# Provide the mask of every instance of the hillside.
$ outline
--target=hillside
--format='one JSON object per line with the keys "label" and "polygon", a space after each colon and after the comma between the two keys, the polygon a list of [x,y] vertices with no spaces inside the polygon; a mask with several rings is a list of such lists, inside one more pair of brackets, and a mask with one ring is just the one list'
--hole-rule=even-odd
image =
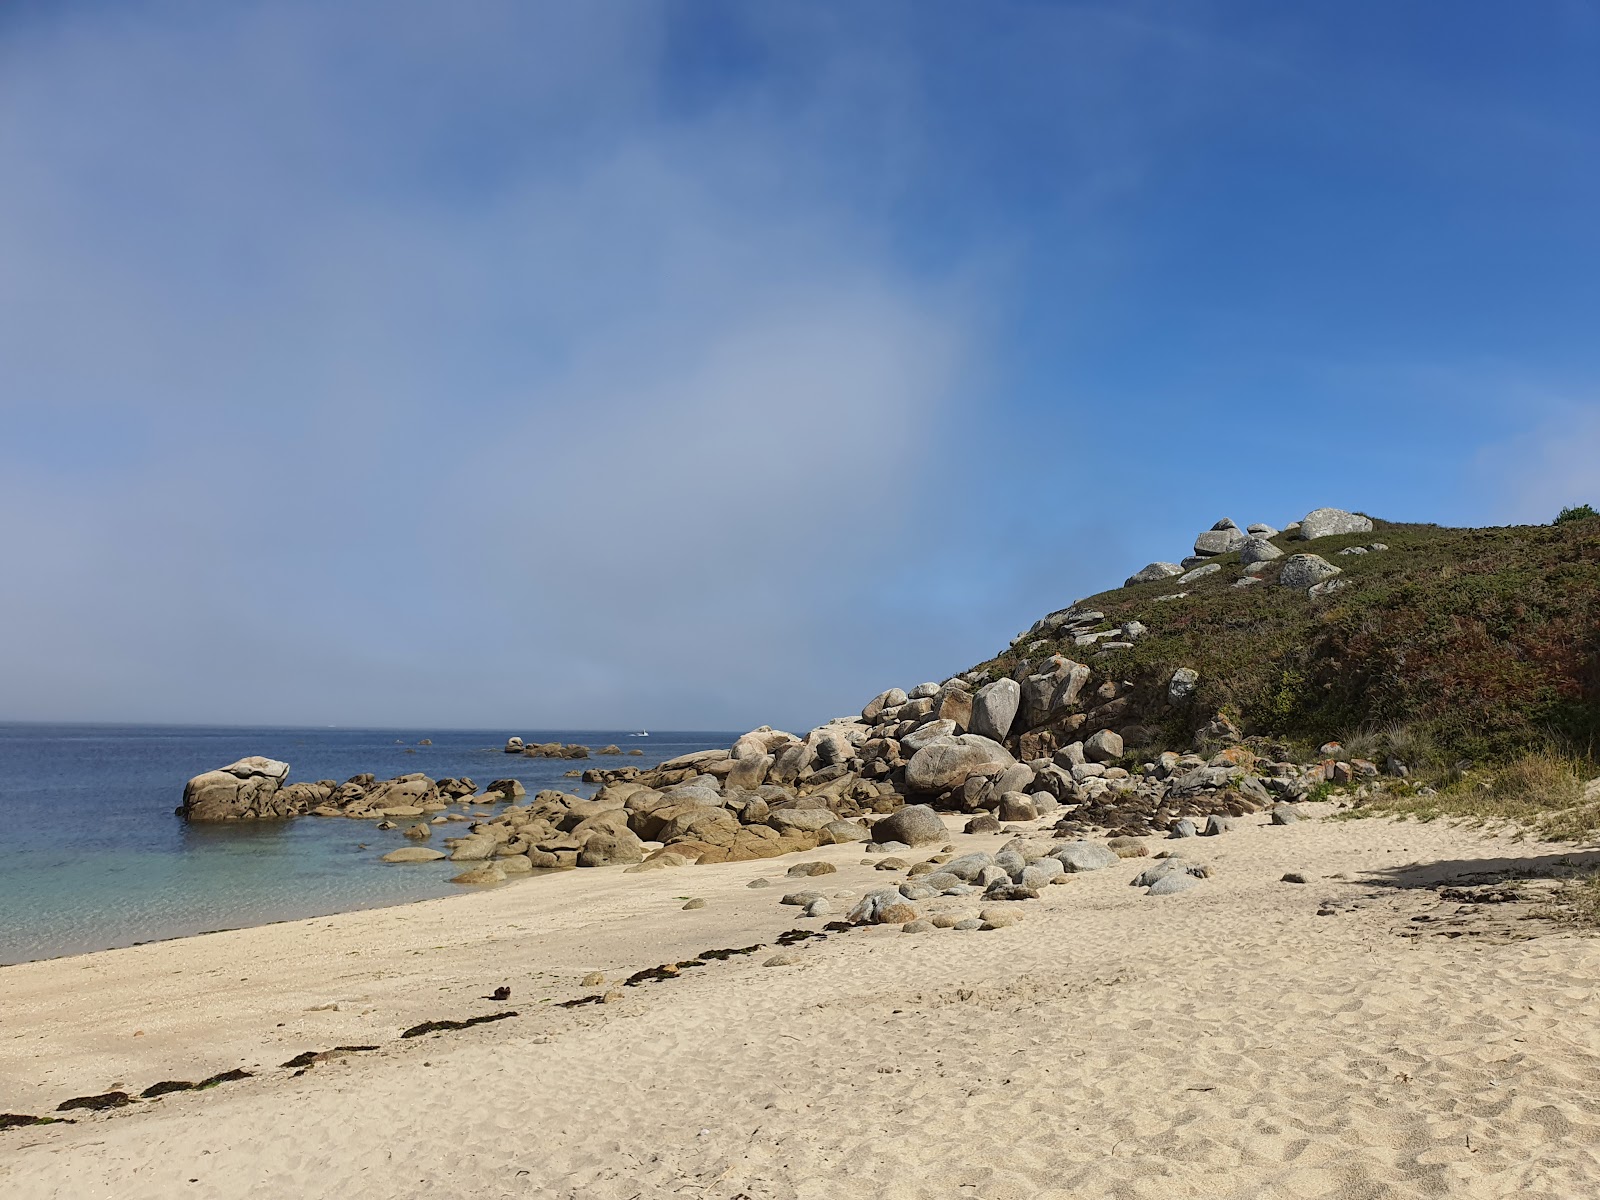
{"label": "hillside", "polygon": [[[1554,739],[1586,751],[1600,728],[1600,519],[1546,526],[1459,529],[1373,520],[1373,530],[1301,541],[1290,531],[1265,539],[1285,556],[1265,563],[1258,585],[1237,586],[1247,570],[1237,550],[1206,559],[1221,570],[1180,585],[1171,578],[1129,584],[1088,597],[1066,613],[1101,612],[1104,618],[1074,631],[1100,634],[1136,620],[1145,630],[1132,644],[1109,650],[1079,646],[1073,636],[1042,628],[976,669],[982,675],[1023,679],[1056,652],[1133,685],[1130,709],[1149,723],[1150,743],[1183,744],[1216,712],[1224,713],[1247,734],[1283,739],[1304,753],[1331,739],[1402,726],[1413,743],[1424,738],[1440,751],[1467,760],[1498,760]],[[1342,569],[1338,589],[1320,597],[1275,582],[1280,565],[1296,553],[1313,552]],[[1182,667],[1199,674],[1192,701],[1179,706],[1166,703],[1169,680]],[[1340,553],[1376,543],[1388,549],[1366,553]]]}

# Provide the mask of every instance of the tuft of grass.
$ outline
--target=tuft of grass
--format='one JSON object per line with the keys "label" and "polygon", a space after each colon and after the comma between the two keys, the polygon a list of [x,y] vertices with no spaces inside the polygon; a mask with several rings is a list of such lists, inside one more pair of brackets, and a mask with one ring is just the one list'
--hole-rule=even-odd
{"label": "tuft of grass", "polygon": [[1395,782],[1383,793],[1369,798],[1355,811],[1359,815],[1388,815],[1427,821],[1442,818],[1508,822],[1538,836],[1554,840],[1578,840],[1600,835],[1600,796],[1588,799],[1584,779],[1595,772],[1593,764],[1549,749],[1524,754],[1491,773],[1467,772],[1438,788]]}
{"label": "tuft of grass", "polygon": [[1559,903],[1556,914],[1559,918],[1575,924],[1591,927],[1600,927],[1600,875],[1591,875],[1583,879],[1569,882],[1561,890],[1558,896]]}

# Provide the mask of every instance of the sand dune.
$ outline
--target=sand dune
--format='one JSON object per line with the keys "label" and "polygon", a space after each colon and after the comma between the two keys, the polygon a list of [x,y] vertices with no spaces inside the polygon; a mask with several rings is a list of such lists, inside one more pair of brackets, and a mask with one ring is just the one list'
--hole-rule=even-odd
{"label": "sand dune", "polygon": [[[1255,827],[1185,846],[1215,874],[1184,895],[1152,899],[1129,887],[1138,859],[1049,888],[1013,929],[908,936],[890,928],[842,933],[802,947],[797,966],[763,967],[764,953],[685,970],[678,979],[623,989],[618,1002],[561,1010],[590,969],[620,975],[710,948],[741,946],[807,923],[750,878],[781,875],[791,859],[632,875],[603,869],[521,884],[495,892],[0,970],[0,1110],[46,1113],[68,1096],[245,1066],[256,1077],[55,1125],[0,1132],[0,1192],[9,1197],[333,1196],[768,1197],[1585,1197],[1600,1191],[1600,940],[1535,921],[1514,941],[1469,916],[1443,936],[1412,916],[1452,914],[1411,863],[1449,863],[1435,877],[1501,859],[1554,861],[1572,851],[1435,825],[1314,821],[1286,828]],[[806,887],[853,894],[886,881],[849,846],[808,854],[841,867]],[[513,1008],[517,1019],[398,1042],[409,1024]],[[356,1042],[383,1047],[292,1073],[276,1065],[301,1051]],[[501,983],[513,989],[506,1005],[479,998]],[[958,844],[995,848],[1002,839],[953,837]],[[707,897],[706,909],[681,911],[687,895]],[[1306,886],[1279,882],[1286,870],[1305,872]]]}

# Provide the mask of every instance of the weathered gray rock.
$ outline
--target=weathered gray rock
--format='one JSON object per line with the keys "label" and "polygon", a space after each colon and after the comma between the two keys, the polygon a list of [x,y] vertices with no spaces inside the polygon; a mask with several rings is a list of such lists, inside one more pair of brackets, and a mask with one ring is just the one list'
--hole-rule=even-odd
{"label": "weathered gray rock", "polygon": [[1119,758],[1124,754],[1124,746],[1122,737],[1111,730],[1101,730],[1090,737],[1084,744],[1084,752],[1090,760],[1102,763]]}
{"label": "weathered gray rock", "polygon": [[290,769],[288,763],[253,755],[190,779],[183,793],[182,815],[191,821],[205,821],[278,818],[299,815],[277,802],[277,794]]}
{"label": "weathered gray rock", "polygon": [[1148,565],[1128,578],[1125,582],[1124,587],[1173,577],[1183,574],[1183,568],[1174,563],[1157,561]]}
{"label": "weathered gray rock", "polygon": [[1017,881],[1024,888],[1037,890],[1049,885],[1058,877],[1065,873],[1065,866],[1058,858],[1046,857],[1031,863],[1023,869]]}
{"label": "weathered gray rock", "polygon": [[1231,521],[1219,522],[1218,526],[1199,535],[1194,544],[1195,555],[1213,556],[1229,553],[1239,548],[1246,535]]}
{"label": "weathered gray rock", "polygon": [[644,859],[643,843],[627,828],[612,832],[597,832],[590,835],[578,851],[577,865],[581,867],[596,867],[617,864],[639,863]]}
{"label": "weathered gray rock", "polygon": [[891,688],[877,696],[864,707],[861,714],[863,719],[869,723],[875,722],[885,709],[896,708],[905,703],[908,697],[905,691],[899,688]]}
{"label": "weathered gray rock", "polygon": [[1306,590],[1341,573],[1341,569],[1315,554],[1301,553],[1288,557],[1280,570],[1278,580],[1281,585],[1297,590]]}
{"label": "weathered gray rock", "polygon": [[1170,873],[1157,880],[1148,889],[1145,895],[1156,897],[1178,894],[1198,886],[1200,880],[1192,875],[1180,873]]}
{"label": "weathered gray rock", "polygon": [[1061,862],[1064,869],[1070,873],[1085,872],[1103,869],[1120,861],[1119,856],[1105,845],[1083,841],[1067,842],[1050,856]]}
{"label": "weathered gray rock", "polygon": [[1242,824],[1241,819],[1217,814],[1212,814],[1208,816],[1202,836],[1217,836],[1234,831]]}
{"label": "weathered gray rock", "polygon": [[380,860],[386,863],[408,863],[438,861],[447,858],[443,852],[425,847],[408,846],[395,849],[383,855]]}
{"label": "weathered gray rock", "polygon": [[1299,537],[1304,540],[1312,540],[1323,537],[1372,531],[1374,525],[1369,518],[1334,508],[1320,508],[1311,512],[1300,522]]}
{"label": "weathered gray rock", "polygon": [[1178,584],[1188,584],[1205,577],[1220,572],[1222,568],[1220,564],[1208,562],[1198,566],[1188,571],[1177,580]]}
{"label": "weathered gray rock", "polygon": [[1349,580],[1340,578],[1332,579],[1314,585],[1307,590],[1307,595],[1313,599],[1321,599],[1344,589],[1349,586]]}
{"label": "weathered gray rock", "polygon": [[1265,537],[1250,536],[1240,548],[1241,563],[1248,564],[1270,561],[1282,557],[1284,552]]}
{"label": "weathered gray rock", "polygon": [[925,805],[911,805],[902,808],[886,817],[871,828],[872,841],[882,843],[894,841],[911,846],[945,841],[948,836],[948,832],[943,822],[932,808]]}
{"label": "weathered gray rock", "polygon": [[1001,795],[997,815],[1001,822],[1026,822],[1035,820],[1039,815],[1034,805],[1027,795],[1019,792],[1011,791]]}
{"label": "weathered gray rock", "polygon": [[934,719],[927,722],[898,739],[903,753],[911,755],[941,740],[955,737],[958,732],[956,721],[947,719]]}
{"label": "weathered gray rock", "polygon": [[995,856],[984,852],[971,852],[952,859],[942,865],[941,872],[952,875],[965,882],[972,882],[980,878],[984,870],[995,865]]}
{"label": "weathered gray rock", "polygon": [[983,736],[968,734],[928,746],[912,756],[906,767],[905,777],[907,786],[913,792],[938,793],[958,786],[974,773],[992,765],[1008,767],[1016,761],[1001,744]]}
{"label": "weathered gray rock", "polygon": [[1269,525],[1264,523],[1255,523],[1248,526],[1246,532],[1252,535],[1259,535],[1267,537],[1277,536],[1280,531]]}
{"label": "weathered gray rock", "polygon": [[481,861],[493,858],[500,844],[496,838],[487,834],[474,834],[461,839],[452,850],[449,856],[452,861]]}
{"label": "weathered gray rock", "polygon": [[828,899],[820,897],[804,906],[803,916],[814,918],[829,915],[832,911],[832,906]]}
{"label": "weathered gray rock", "polygon": [[772,809],[767,815],[766,824],[782,833],[793,831],[818,832],[838,822],[839,818],[832,810],[820,807],[812,808],[786,808]]}
{"label": "weathered gray rock", "polygon": [[1021,687],[1015,680],[1001,679],[983,686],[975,694],[970,728],[972,733],[999,742],[1009,734],[1021,702]]}
{"label": "weathered gray rock", "polygon": [[1197,689],[1199,678],[1198,672],[1191,668],[1184,667],[1176,669],[1168,683],[1168,700],[1174,704],[1181,704],[1191,698]]}
{"label": "weathered gray rock", "polygon": [[836,818],[817,831],[819,844],[823,845],[852,843],[870,840],[870,831],[863,825],[854,821],[841,820]]}

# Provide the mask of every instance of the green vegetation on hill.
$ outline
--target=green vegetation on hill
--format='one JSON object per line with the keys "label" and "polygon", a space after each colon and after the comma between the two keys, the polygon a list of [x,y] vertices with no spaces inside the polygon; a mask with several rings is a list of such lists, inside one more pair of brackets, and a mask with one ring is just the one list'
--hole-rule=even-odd
{"label": "green vegetation on hill", "polygon": [[[1377,754],[1387,736],[1438,759],[1503,762],[1555,743],[1588,755],[1600,730],[1600,522],[1564,515],[1553,525],[1465,529],[1376,521],[1373,531],[1302,542],[1287,534],[1271,539],[1285,554],[1314,553],[1342,568],[1347,586],[1318,600],[1276,583],[1276,563],[1260,584],[1233,587],[1243,573],[1237,552],[1213,559],[1223,570],[1183,585],[1171,578],[1102,592],[1076,606],[1103,611],[1107,628],[1138,619],[1149,629],[1130,649],[1101,651],[1065,640],[1026,640],[985,665],[997,677],[1057,651],[1133,683],[1146,712],[1158,712],[1172,671],[1189,666],[1201,674],[1195,703],[1166,711],[1163,733],[1177,740],[1218,710],[1237,720],[1246,732],[1313,746],[1331,738],[1366,736]],[[1385,543],[1384,551],[1341,556],[1342,548]]]}

